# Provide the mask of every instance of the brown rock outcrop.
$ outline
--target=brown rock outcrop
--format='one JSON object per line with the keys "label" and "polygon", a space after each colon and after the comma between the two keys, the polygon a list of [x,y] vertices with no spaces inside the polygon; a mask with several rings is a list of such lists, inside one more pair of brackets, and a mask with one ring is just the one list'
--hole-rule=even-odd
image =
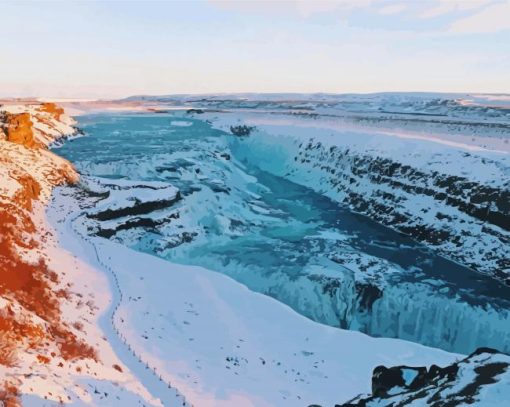
{"label": "brown rock outcrop", "polygon": [[32,210],[32,202],[34,199],[38,199],[41,191],[41,186],[33,177],[28,174],[20,174],[16,178],[17,182],[23,186],[18,192],[14,198],[14,202],[18,203],[22,207],[30,211]]}
{"label": "brown rock outcrop", "polygon": [[44,103],[43,102],[39,110],[52,114],[55,118],[56,120],[60,120],[61,115],[64,114],[64,109],[58,106],[54,103],[48,102]]}
{"label": "brown rock outcrop", "polygon": [[33,124],[29,113],[17,113],[19,114],[6,113],[4,119],[4,131],[8,141],[24,145],[27,147],[31,148],[36,146],[33,133]]}

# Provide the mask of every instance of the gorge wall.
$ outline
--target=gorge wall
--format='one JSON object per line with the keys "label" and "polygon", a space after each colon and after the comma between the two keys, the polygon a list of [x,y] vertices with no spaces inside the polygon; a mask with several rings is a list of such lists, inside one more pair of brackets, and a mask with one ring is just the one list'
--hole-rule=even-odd
{"label": "gorge wall", "polygon": [[[252,163],[267,171],[312,188],[360,213],[426,244],[446,256],[481,273],[488,274],[506,284],[510,285],[510,162],[506,153],[496,153],[453,147],[443,144],[417,140],[405,140],[374,132],[360,132],[344,131],[321,125],[320,120],[303,124],[304,120],[294,119],[295,126],[280,124],[273,118],[252,118],[247,115],[244,119],[247,124],[258,128],[249,137],[236,139],[232,142],[239,158]],[[219,117],[219,127],[228,130],[229,118]]]}

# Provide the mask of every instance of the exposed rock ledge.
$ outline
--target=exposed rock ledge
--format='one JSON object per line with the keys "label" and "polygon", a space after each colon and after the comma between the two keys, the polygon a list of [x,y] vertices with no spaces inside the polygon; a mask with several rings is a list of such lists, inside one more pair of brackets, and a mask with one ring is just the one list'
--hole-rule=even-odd
{"label": "exposed rock ledge", "polygon": [[42,103],[34,105],[8,105],[0,106],[0,139],[23,145],[30,148],[36,147],[41,148],[47,147],[52,143],[60,139],[74,134],[77,130],[74,126],[76,121],[64,114],[64,110],[53,103]]}
{"label": "exposed rock ledge", "polygon": [[33,133],[33,125],[29,112],[23,113],[4,113],[3,119],[1,119],[4,124],[2,131],[6,140],[12,142],[23,145],[27,147],[34,147],[35,143]]}

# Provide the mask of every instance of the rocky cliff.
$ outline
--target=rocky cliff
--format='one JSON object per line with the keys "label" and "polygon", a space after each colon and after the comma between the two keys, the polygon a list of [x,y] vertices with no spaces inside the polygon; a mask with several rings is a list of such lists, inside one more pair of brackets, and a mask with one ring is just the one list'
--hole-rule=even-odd
{"label": "rocky cliff", "polygon": [[[60,308],[60,300],[70,295],[67,288],[54,289],[60,285],[57,273],[50,269],[42,251],[44,243],[37,238],[42,231],[34,210],[34,203],[48,201],[52,186],[77,181],[77,175],[71,165],[45,150],[40,150],[38,141],[34,138],[34,114],[40,107],[8,106],[15,112],[4,111],[1,116],[1,126],[6,139],[0,141],[0,173],[1,177],[0,192],[0,304],[0,364],[8,368],[13,368],[29,358],[35,363],[47,364],[55,357],[70,360],[77,358],[96,358],[93,348],[81,341],[63,321]],[[4,376],[3,402],[15,405],[20,381]],[[48,133],[45,137],[55,137]]]}
{"label": "rocky cliff", "polygon": [[35,143],[33,133],[33,124],[29,113],[19,113],[15,114],[9,113],[5,113],[2,119],[4,124],[3,131],[6,140],[15,143],[23,145],[30,148],[35,146]]}
{"label": "rocky cliff", "polygon": [[46,221],[45,204],[49,202],[53,188],[59,185],[77,183],[78,175],[70,163],[49,151],[46,146],[75,132],[73,120],[64,114],[63,110],[54,104],[12,105],[0,107],[0,259],[0,405],[15,406],[20,404],[25,396],[33,395],[39,398],[62,403],[78,399],[86,400],[91,389],[77,387],[78,381],[86,378],[128,380],[133,379],[105,343],[96,321],[101,310],[97,303],[97,290],[92,291],[89,279],[97,278],[70,253],[60,249],[55,233]]}
{"label": "rocky cliff", "polygon": [[[300,150],[293,159],[300,166],[321,173],[323,188],[327,186],[336,193],[341,202],[357,211],[429,245],[435,247],[444,254],[478,271],[490,274],[510,285],[510,262],[508,255],[510,224],[510,186],[503,178],[501,184],[474,179],[468,175],[462,176],[445,171],[403,163],[397,159],[356,151],[343,146],[338,147],[325,145],[319,141],[312,141],[300,145]],[[466,151],[465,156],[466,163],[472,159],[473,165],[481,159]],[[485,164],[497,167],[499,162],[485,159]]]}

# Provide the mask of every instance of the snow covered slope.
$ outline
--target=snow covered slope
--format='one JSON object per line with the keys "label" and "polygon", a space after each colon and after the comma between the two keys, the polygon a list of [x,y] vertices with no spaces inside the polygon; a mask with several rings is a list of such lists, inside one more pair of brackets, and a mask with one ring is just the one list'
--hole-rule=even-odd
{"label": "snow covered slope", "polygon": [[[83,239],[81,258],[90,262],[98,261],[109,273],[120,293],[113,317],[114,326],[118,334],[140,360],[164,382],[179,389],[194,406],[258,406],[305,406],[317,401],[332,406],[339,398],[346,400],[369,390],[371,370],[380,363],[448,364],[457,359],[458,355],[395,339],[376,339],[360,333],[324,326],[301,316],[276,300],[250,291],[244,286],[221,274],[199,267],[178,265],[89,234],[88,211],[95,211],[100,198],[114,205],[115,185],[126,181],[103,180],[114,187],[107,199],[90,193],[90,184],[80,188],[61,187],[57,190],[49,211],[52,222],[58,228],[63,241],[70,242],[78,235]],[[83,208],[76,213],[77,199]],[[140,189],[139,183],[133,183],[135,189]]]}
{"label": "snow covered slope", "polygon": [[98,389],[108,388],[109,395],[132,404],[139,401],[156,406],[162,404],[151,396],[118,358],[98,327],[98,320],[111,298],[103,275],[76,258],[75,254],[61,248],[54,230],[47,222],[45,210],[53,189],[57,185],[77,182],[78,176],[71,164],[47,150],[47,145],[74,133],[73,121],[54,105],[39,104],[35,105],[12,105],[0,107],[0,345],[0,405],[16,406],[20,404],[41,406],[59,403],[101,405]]}

